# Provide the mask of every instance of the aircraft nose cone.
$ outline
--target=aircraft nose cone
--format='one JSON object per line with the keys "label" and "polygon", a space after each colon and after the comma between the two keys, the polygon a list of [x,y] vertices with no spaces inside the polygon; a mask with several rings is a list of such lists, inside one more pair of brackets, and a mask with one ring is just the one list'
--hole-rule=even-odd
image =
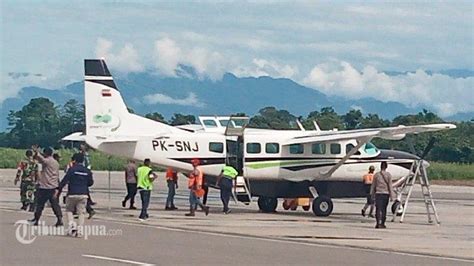
{"label": "aircraft nose cone", "polygon": [[381,150],[381,152],[379,156],[383,159],[403,159],[418,160],[421,159],[417,156],[413,154],[407,152],[395,150]]}

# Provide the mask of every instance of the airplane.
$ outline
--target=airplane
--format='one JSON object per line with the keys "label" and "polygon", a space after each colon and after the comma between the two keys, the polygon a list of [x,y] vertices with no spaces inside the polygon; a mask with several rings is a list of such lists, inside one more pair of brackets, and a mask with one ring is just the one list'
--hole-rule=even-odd
{"label": "airplane", "polygon": [[457,128],[452,124],[436,124],[350,130],[323,130],[314,122],[316,130],[306,130],[299,124],[300,130],[276,130],[249,128],[247,117],[201,116],[198,125],[171,126],[129,112],[104,59],[86,59],[84,84],[86,125],[85,132],[76,132],[62,139],[72,141],[84,141],[93,148],[108,154],[138,160],[151,159],[152,164],[163,167],[171,167],[185,174],[192,171],[191,159],[198,158],[208,184],[213,184],[225,164],[233,165],[239,173],[237,184],[239,191],[236,195],[238,200],[248,204],[254,197],[258,197],[258,207],[263,212],[272,212],[276,210],[279,198],[313,198],[312,209],[316,216],[329,216],[333,211],[333,198],[366,197],[362,179],[370,165],[379,166],[380,162],[387,161],[394,180],[408,176],[411,166],[419,157],[409,153],[400,151],[379,149],[370,141],[375,138],[398,140],[402,139],[408,134],[415,134]]}

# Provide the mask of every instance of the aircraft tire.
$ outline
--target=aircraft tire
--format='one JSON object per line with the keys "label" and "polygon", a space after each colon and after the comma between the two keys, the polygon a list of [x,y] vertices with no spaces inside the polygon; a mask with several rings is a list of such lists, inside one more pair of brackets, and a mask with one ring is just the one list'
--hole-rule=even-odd
{"label": "aircraft tire", "polygon": [[261,211],[265,213],[270,213],[275,212],[278,202],[277,198],[268,197],[260,196],[258,200],[258,206]]}
{"label": "aircraft tire", "polygon": [[310,210],[310,206],[309,205],[307,206],[302,206],[303,210],[305,211],[309,211]]}
{"label": "aircraft tire", "polygon": [[331,199],[329,197],[325,196],[319,196],[313,200],[312,208],[313,212],[316,216],[321,216],[325,217],[330,215],[332,213],[333,209],[333,203]]}

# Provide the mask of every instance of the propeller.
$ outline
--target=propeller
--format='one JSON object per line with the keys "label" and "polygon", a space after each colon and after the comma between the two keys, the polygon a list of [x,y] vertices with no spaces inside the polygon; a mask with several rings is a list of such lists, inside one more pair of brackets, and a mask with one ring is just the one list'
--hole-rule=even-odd
{"label": "propeller", "polygon": [[407,137],[407,140],[410,150],[411,153],[419,156],[422,160],[427,156],[434,146],[435,142],[436,142],[436,138],[434,136],[432,137],[431,137],[428,143],[425,147],[421,155],[417,152],[416,151],[414,146],[414,142],[412,137]]}

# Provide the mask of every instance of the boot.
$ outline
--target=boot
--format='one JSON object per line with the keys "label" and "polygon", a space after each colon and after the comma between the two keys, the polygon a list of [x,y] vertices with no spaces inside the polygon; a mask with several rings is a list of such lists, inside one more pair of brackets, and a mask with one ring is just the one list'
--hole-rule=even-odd
{"label": "boot", "polygon": [[206,216],[208,216],[209,212],[209,207],[207,206],[203,206],[203,210],[204,210]]}
{"label": "boot", "polygon": [[27,210],[27,204],[24,202],[22,202],[22,205],[21,210]]}
{"label": "boot", "polygon": [[63,224],[62,217],[58,217],[57,220],[56,224],[55,225],[56,227],[63,226]]}
{"label": "boot", "polygon": [[195,215],[195,209],[192,207],[190,207],[190,212],[185,214],[185,216],[192,217],[196,216]]}

